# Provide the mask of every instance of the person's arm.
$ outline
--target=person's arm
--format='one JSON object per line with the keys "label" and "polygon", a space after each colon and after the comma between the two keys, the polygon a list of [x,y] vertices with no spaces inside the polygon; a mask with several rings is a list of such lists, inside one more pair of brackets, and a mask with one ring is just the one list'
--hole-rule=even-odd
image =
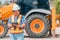
{"label": "person's arm", "polygon": [[26,24],[24,23],[26,22],[24,16],[22,16],[22,20],[21,23],[23,23],[19,26],[24,27],[25,27]]}
{"label": "person's arm", "polygon": [[20,27],[24,28],[26,24],[25,25],[25,21],[24,16],[22,16],[21,25],[17,25]]}
{"label": "person's arm", "polygon": [[11,18],[9,18],[8,21],[8,28],[11,28],[12,26],[11,22]]}

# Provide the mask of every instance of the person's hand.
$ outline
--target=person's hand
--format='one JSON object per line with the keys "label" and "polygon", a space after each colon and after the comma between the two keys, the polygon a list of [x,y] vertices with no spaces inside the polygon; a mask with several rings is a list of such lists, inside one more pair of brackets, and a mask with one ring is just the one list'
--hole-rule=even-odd
{"label": "person's hand", "polygon": [[12,24],[8,24],[8,28],[9,30],[12,26]]}
{"label": "person's hand", "polygon": [[20,27],[20,25],[17,25],[17,27]]}
{"label": "person's hand", "polygon": [[18,26],[15,24],[13,24],[13,26]]}

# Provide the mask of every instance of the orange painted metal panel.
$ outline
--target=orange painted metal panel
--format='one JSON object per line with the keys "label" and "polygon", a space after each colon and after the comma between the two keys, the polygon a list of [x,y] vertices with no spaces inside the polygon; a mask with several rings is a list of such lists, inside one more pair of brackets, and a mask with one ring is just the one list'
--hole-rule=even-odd
{"label": "orange painted metal panel", "polygon": [[52,30],[55,30],[57,26],[56,25],[56,8],[52,8]]}
{"label": "orange painted metal panel", "polygon": [[12,9],[12,8],[14,4],[9,5],[5,6],[4,6],[0,8],[0,20],[4,20],[7,19],[13,14]]}

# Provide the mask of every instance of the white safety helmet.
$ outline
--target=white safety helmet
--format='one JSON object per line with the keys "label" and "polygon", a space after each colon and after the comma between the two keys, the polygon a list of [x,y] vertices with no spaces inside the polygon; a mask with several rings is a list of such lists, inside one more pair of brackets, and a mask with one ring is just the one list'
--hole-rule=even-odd
{"label": "white safety helmet", "polygon": [[13,10],[20,10],[21,8],[19,5],[15,4],[14,5],[12,9]]}

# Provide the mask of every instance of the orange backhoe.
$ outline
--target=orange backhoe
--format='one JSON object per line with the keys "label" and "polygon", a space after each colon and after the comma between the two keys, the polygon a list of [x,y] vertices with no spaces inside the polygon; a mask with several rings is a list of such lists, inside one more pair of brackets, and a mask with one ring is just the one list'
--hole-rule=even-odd
{"label": "orange backhoe", "polygon": [[[29,36],[33,38],[45,37],[49,31],[49,30],[52,31],[52,35],[55,30],[56,30],[57,26],[60,26],[60,17],[59,19],[60,15],[60,14],[56,15],[56,10],[53,6],[51,10],[49,6],[49,1],[47,0],[42,0],[44,1],[40,0],[33,0],[35,1],[31,0],[27,1],[28,0],[18,0],[17,3],[17,4],[21,6],[21,10],[20,10],[23,16],[24,14],[26,21],[26,28],[25,29],[28,35]],[[12,9],[12,8],[14,5],[15,4],[11,4],[9,5],[0,7],[0,38],[1,38],[5,36],[6,36],[7,32],[8,32],[8,28],[7,24],[8,20],[12,15],[13,14]],[[58,19],[59,23],[56,23],[56,19],[57,21]],[[54,35],[53,34],[53,36],[54,36]]]}

